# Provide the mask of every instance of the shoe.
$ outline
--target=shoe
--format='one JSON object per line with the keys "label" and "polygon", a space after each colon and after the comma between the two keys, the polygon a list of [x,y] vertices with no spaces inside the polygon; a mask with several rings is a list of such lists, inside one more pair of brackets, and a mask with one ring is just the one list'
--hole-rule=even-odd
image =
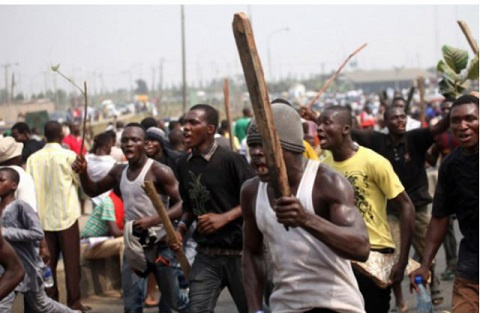
{"label": "shoe", "polygon": [[441,274],[441,280],[445,281],[449,281],[454,279],[455,275],[455,271],[449,268],[448,268],[442,273]]}

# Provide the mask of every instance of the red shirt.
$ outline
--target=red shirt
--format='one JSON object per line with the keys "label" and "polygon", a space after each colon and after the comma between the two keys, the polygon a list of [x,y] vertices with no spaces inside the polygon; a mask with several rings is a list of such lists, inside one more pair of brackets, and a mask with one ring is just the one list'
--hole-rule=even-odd
{"label": "red shirt", "polygon": [[[81,144],[82,138],[80,137],[76,137],[71,134],[70,134],[63,138],[62,143],[68,146],[70,150],[74,151],[78,156],[80,153]],[[86,150],[84,146],[83,148],[82,154],[83,156],[86,154]]]}

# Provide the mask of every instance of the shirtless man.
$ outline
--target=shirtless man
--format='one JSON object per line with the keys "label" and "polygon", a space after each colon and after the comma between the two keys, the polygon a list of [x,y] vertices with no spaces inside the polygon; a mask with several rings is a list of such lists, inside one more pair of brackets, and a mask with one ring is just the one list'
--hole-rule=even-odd
{"label": "shirtless man", "polygon": [[[170,197],[171,208],[167,211],[171,219],[179,218],[181,214],[181,201],[178,189],[178,183],[171,169],[166,166],[148,158],[145,152],[145,142],[146,134],[144,129],[140,124],[132,123],[126,126],[121,136],[121,147],[128,162],[128,166],[120,165],[114,166],[105,177],[95,182],[90,179],[87,172],[87,164],[84,158],[79,156],[72,165],[73,169],[80,174],[81,183],[84,190],[91,197],[96,196],[119,185],[124,203],[126,223],[133,221],[133,228],[143,232],[162,223],[150,200],[141,187],[144,181],[152,181],[160,194]],[[180,290],[174,268],[176,260],[173,254],[166,245],[165,238],[161,236],[161,231],[156,231],[158,241],[152,246],[144,248],[145,255],[153,255],[152,259],[147,259],[147,270],[144,276],[150,271],[154,272],[160,290],[165,300],[170,307],[180,312],[187,311],[189,303],[188,298]],[[122,273],[122,285],[124,297],[125,312],[143,312],[143,279],[132,271],[126,258],[124,257]],[[171,262],[154,262],[160,256]]]}
{"label": "shirtless man", "polygon": [[7,296],[10,292],[14,290],[17,285],[24,279],[25,271],[21,262],[16,254],[14,250],[7,241],[3,240],[2,232],[0,226],[0,265],[3,266],[4,270],[0,277],[0,300]]}
{"label": "shirtless man", "polygon": [[[247,141],[253,166],[258,176],[243,183],[241,194],[241,205],[244,217],[243,278],[249,308],[249,312],[261,312],[263,294],[266,281],[263,244],[265,240],[272,261],[274,290],[270,298],[272,312],[364,312],[364,303],[348,259],[363,261],[367,259],[370,249],[366,227],[361,215],[354,205],[354,192],[348,181],[340,174],[314,160],[307,160],[302,154],[304,150],[302,125],[298,114],[292,107],[283,103],[272,103],[272,111],[282,148],[284,160],[287,165],[288,182],[292,195],[276,199],[272,188],[261,139],[254,120],[248,130]],[[290,227],[288,233],[283,226]]]}

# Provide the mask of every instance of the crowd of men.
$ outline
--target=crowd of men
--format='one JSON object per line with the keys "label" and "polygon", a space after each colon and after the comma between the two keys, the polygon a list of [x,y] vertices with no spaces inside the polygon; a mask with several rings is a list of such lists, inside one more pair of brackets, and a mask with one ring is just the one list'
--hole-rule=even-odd
{"label": "crowd of men", "polygon": [[[220,292],[227,286],[238,312],[390,312],[405,312],[407,308],[400,284],[406,275],[412,246],[420,266],[410,273],[411,288],[417,290],[416,275],[429,282],[432,301],[437,306],[447,296],[440,291],[434,264],[435,256],[445,237],[448,265],[441,278],[454,279],[452,312],[478,312],[478,94],[468,94],[442,104],[442,114],[409,131],[405,99],[395,98],[384,109],[382,119],[385,129],[372,130],[378,121],[367,110],[356,118],[347,106],[331,106],[318,113],[304,107],[297,110],[285,99],[272,100],[271,108],[285,164],[290,195],[277,196],[271,177],[262,138],[250,109],[246,108],[230,134],[228,122],[219,120],[219,111],[207,104],[196,104],[177,122],[166,126],[154,118],[146,118],[140,123],[109,125],[105,132],[96,135],[90,147],[83,145],[79,123],[70,124],[68,136],[57,121],[48,121],[44,127],[44,142],[34,139],[27,124],[21,121],[12,127],[10,136],[0,137],[0,261],[3,271],[0,281],[0,312],[10,312],[17,293],[23,292],[26,310],[34,312],[85,312],[92,309],[82,304],[80,258],[99,259],[118,255],[120,261],[124,312],[142,312],[145,305],[158,306],[160,312],[214,312]],[[175,228],[178,241],[168,240],[165,228],[150,198],[142,187],[147,180],[153,183]],[[442,157],[434,198],[429,193],[426,166],[435,166],[440,153]],[[59,303],[57,269],[61,253],[65,267],[66,305]],[[79,225],[84,200],[91,197],[93,210],[81,231]],[[189,277],[182,271],[175,253],[184,250],[191,266]],[[47,266],[52,269],[55,285],[46,289],[42,274]],[[452,226],[457,219],[462,236],[458,256]],[[150,299],[157,285],[161,295],[160,301]],[[390,308],[391,292],[395,298],[395,308]],[[385,279],[378,278],[378,272],[388,272]]]}

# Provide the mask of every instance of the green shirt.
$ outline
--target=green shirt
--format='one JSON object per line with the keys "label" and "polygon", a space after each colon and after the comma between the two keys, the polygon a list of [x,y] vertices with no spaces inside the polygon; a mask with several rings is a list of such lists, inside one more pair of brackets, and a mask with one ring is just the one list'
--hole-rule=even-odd
{"label": "green shirt", "polygon": [[84,238],[105,236],[109,236],[109,232],[108,221],[116,222],[115,212],[113,203],[110,197],[106,197],[96,206],[95,206],[93,211],[86,223],[81,233],[81,237]]}
{"label": "green shirt", "polygon": [[239,118],[235,123],[234,130],[234,134],[238,139],[240,143],[246,136],[248,126],[250,122],[250,118],[248,117],[241,117],[243,118]]}

